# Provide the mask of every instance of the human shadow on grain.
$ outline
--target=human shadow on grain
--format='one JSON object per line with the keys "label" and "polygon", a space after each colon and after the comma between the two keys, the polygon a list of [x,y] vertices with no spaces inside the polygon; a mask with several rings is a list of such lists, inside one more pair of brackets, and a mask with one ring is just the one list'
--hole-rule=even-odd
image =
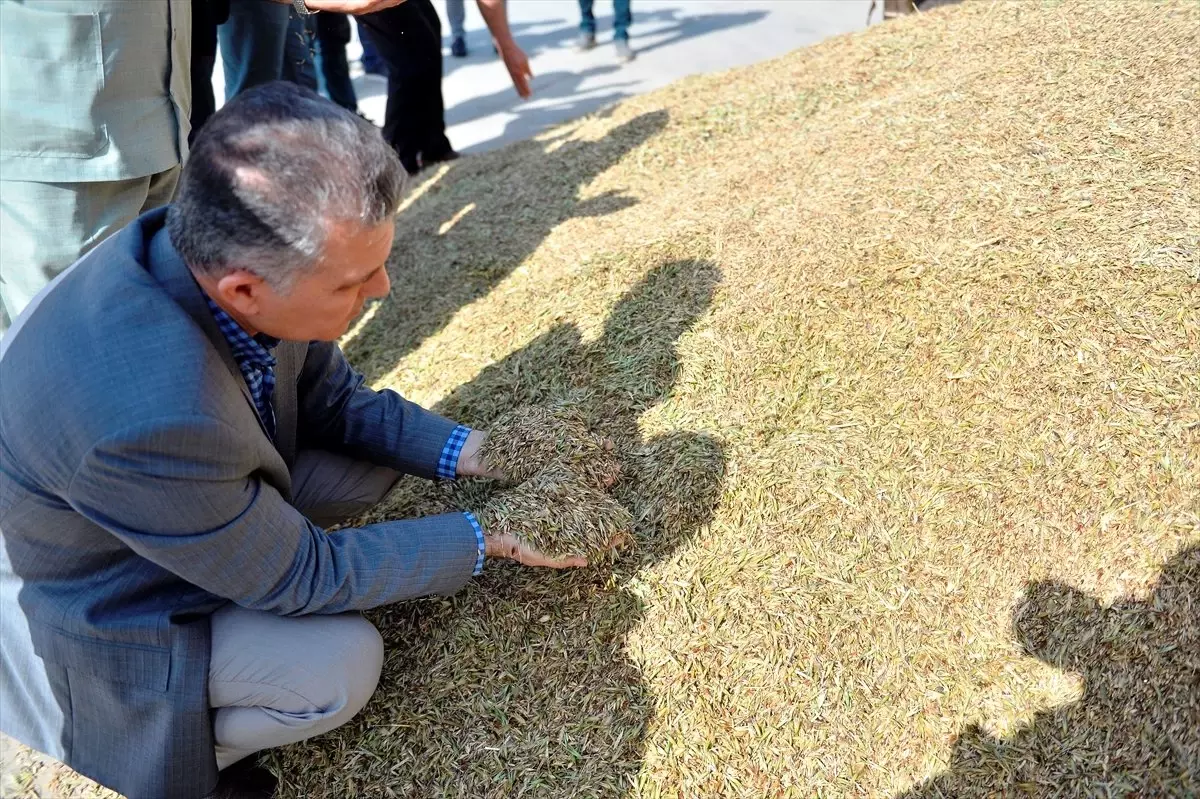
{"label": "human shadow on grain", "polygon": [[1032,722],[1008,738],[995,738],[972,724],[954,743],[949,770],[901,795],[905,799],[963,798],[1012,796],[1103,797],[1194,797],[1200,795],[1200,546],[1176,554],[1165,567],[1151,595],[1145,601],[1127,600],[1108,607],[1070,586],[1051,581],[1032,584],[1014,616],[1014,634],[1026,652],[1055,667],[1083,675],[1082,699],[1036,715]]}
{"label": "human shadow on grain", "polygon": [[410,351],[443,327],[458,309],[483,296],[527,258],[558,225],[572,218],[603,216],[633,205],[637,200],[616,192],[585,200],[578,195],[586,185],[665,127],[669,116],[662,110],[649,112],[621,124],[595,142],[569,138],[553,142],[524,141],[509,147],[503,162],[485,157],[456,162],[447,174],[399,216],[389,269],[392,291],[359,333],[343,347],[348,358],[370,383],[382,378]]}
{"label": "human shadow on grain", "polygon": [[[365,711],[340,734],[340,744],[308,743],[300,757],[321,762],[320,774],[338,781],[319,794],[306,784],[290,785],[291,795],[318,796],[615,797],[625,796],[641,766],[645,732],[655,707],[637,664],[624,653],[628,634],[642,618],[645,606],[629,586],[635,575],[672,554],[710,520],[722,491],[725,457],[720,442],[705,433],[682,431],[646,438],[639,432],[638,417],[668,396],[680,369],[674,343],[709,305],[720,272],[705,261],[676,261],[657,267],[617,304],[598,339],[586,344],[573,324],[559,325],[453,392],[436,410],[482,428],[512,406],[570,400],[615,443],[624,470],[614,492],[634,512],[636,544],[613,565],[562,572],[489,564],[483,576],[454,598],[397,604],[368,615],[384,635],[389,655],[377,693]],[[413,515],[439,496],[439,487],[407,479],[377,512],[388,517]]]}

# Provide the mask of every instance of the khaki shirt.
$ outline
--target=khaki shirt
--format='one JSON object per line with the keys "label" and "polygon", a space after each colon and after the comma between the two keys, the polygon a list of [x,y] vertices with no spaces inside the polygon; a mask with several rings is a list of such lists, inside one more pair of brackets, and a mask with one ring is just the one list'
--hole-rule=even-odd
{"label": "khaki shirt", "polygon": [[191,46],[191,0],[3,0],[0,4],[0,179],[40,182],[85,182],[135,178],[167,170],[186,158],[191,102],[190,60]]}

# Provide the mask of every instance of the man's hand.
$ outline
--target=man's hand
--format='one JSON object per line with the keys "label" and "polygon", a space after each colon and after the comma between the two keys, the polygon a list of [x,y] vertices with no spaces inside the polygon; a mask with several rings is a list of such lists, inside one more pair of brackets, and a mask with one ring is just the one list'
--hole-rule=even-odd
{"label": "man's hand", "polygon": [[[356,15],[371,13],[395,6],[406,1],[404,0],[305,0],[306,7],[313,12],[321,11],[333,13],[342,13]],[[290,3],[292,0],[276,0],[276,2]]]}
{"label": "man's hand", "polygon": [[521,49],[510,37],[508,41],[503,43],[497,41],[497,49],[509,73],[518,95],[523,99],[528,99],[532,94],[530,83],[533,76],[527,57]]}
{"label": "man's hand", "polygon": [[532,74],[526,54],[516,44],[508,25],[506,0],[477,0],[478,8],[491,34],[497,51],[504,62],[519,96],[523,99],[528,99],[531,95],[530,81]]}
{"label": "man's hand", "polygon": [[490,468],[481,456],[481,448],[487,437],[487,433],[473,429],[469,434],[461,450],[456,471],[459,476],[469,476],[482,477],[500,480],[505,480],[505,475],[500,470]]}
{"label": "man's hand", "polygon": [[485,534],[485,557],[490,558],[501,558],[515,561],[527,566],[544,567],[557,569],[586,567],[588,563],[586,558],[575,556],[558,559],[553,559],[534,549],[514,536],[507,534],[494,536]]}

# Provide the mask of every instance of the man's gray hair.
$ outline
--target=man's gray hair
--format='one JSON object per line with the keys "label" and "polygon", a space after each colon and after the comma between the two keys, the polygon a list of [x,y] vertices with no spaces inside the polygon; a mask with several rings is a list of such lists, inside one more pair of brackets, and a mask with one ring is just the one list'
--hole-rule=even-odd
{"label": "man's gray hair", "polygon": [[196,139],[166,222],[172,243],[189,267],[217,278],[234,269],[246,269],[262,278],[279,291],[288,292],[294,279],[319,261],[331,225],[349,222],[372,228],[391,218],[397,210],[406,177],[397,156],[371,123],[300,86],[285,82],[272,82],[244,92],[211,117]]}

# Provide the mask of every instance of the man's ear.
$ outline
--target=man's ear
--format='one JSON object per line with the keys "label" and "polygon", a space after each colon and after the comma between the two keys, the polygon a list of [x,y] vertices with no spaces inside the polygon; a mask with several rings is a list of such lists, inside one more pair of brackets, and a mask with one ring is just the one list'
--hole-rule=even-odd
{"label": "man's ear", "polygon": [[230,272],[219,278],[216,284],[218,298],[223,306],[234,311],[241,317],[255,317],[261,310],[261,305],[264,294],[270,289],[262,278],[248,271],[239,269]]}

